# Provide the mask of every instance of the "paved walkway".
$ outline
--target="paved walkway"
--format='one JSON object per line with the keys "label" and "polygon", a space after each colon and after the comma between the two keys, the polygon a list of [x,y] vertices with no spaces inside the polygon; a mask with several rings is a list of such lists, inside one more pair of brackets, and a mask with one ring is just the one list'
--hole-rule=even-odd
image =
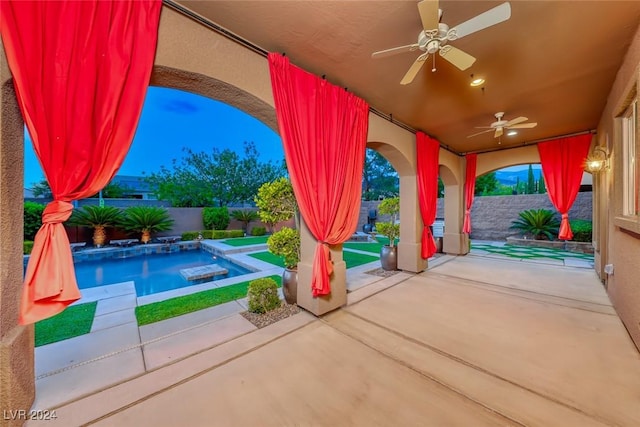
{"label": "paved walkway", "polygon": [[471,254],[476,255],[480,255],[502,259],[513,259],[530,262],[584,268],[593,268],[593,255],[548,248],[509,245],[504,242],[480,241],[472,241]]}
{"label": "paved walkway", "polygon": [[[640,426],[640,357],[593,270],[470,255],[466,257],[441,257],[438,265],[419,275],[400,273],[349,293],[349,306],[318,319],[304,312],[259,330],[248,331],[232,339],[219,338],[226,332],[240,327],[235,316],[226,317],[226,326],[210,329],[206,347],[192,355],[160,365],[102,391],[55,408],[58,418],[46,425],[74,426],[90,423],[101,426],[247,426],[317,425],[444,426],[522,425],[533,426]],[[191,344],[193,339],[184,339],[171,346],[174,352]],[[114,363],[101,372],[107,377],[123,365]]]}

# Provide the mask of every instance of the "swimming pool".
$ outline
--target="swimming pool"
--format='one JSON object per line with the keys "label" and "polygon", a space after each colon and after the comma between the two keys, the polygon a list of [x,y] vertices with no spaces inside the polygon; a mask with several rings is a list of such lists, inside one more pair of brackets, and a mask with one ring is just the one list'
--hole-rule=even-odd
{"label": "swimming pool", "polygon": [[[202,250],[188,250],[173,253],[151,254],[146,254],[124,258],[106,258],[75,263],[76,278],[80,289],[85,289],[129,281],[134,281],[137,295],[143,296],[226,278],[247,274],[252,272],[226,259]],[[228,270],[228,274],[206,279],[202,279],[187,281],[179,272],[183,269],[202,266],[215,263]]]}

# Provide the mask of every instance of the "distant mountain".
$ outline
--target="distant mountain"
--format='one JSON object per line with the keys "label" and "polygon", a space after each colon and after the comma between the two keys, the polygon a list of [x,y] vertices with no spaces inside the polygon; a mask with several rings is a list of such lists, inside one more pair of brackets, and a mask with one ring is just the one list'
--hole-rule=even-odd
{"label": "distant mountain", "polygon": [[[499,182],[504,185],[515,185],[519,177],[519,181],[526,183],[528,179],[528,167],[521,170],[514,171],[504,170],[500,170],[496,171],[496,177]],[[539,165],[533,165],[533,173],[536,181],[540,179],[541,169]]]}

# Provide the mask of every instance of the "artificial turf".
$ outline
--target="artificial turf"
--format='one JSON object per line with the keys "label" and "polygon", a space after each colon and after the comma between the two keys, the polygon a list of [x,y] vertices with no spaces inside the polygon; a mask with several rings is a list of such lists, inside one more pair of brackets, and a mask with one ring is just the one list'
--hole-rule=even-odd
{"label": "artificial turf", "polygon": [[89,333],[91,329],[97,305],[97,301],[96,302],[74,305],[67,308],[62,312],[52,317],[40,321],[35,324],[35,345],[36,347],[64,340]]}
{"label": "artificial turf", "polygon": [[[346,267],[349,268],[355,267],[361,265],[378,260],[379,257],[347,251],[343,251],[343,259],[346,263]],[[250,256],[265,262],[267,262],[284,268],[284,264],[282,258],[274,255],[269,252],[265,251],[252,254]]]}
{"label": "artificial turf", "polygon": [[[186,295],[136,307],[135,311],[138,325],[142,326],[207,308],[246,297],[248,288],[250,281],[246,281],[240,283]],[[281,276],[274,275],[269,277],[275,280],[279,287],[281,287]]]}
{"label": "artificial turf", "polygon": [[267,240],[269,236],[256,236],[252,237],[247,237],[227,239],[222,242],[223,243],[232,246],[236,247],[252,245],[261,244],[266,244]]}

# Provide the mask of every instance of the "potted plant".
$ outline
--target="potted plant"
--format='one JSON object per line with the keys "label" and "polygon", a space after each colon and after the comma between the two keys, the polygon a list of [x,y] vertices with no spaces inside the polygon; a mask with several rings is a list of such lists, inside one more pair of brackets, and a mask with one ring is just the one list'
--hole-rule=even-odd
{"label": "potted plant", "polygon": [[268,238],[267,243],[268,250],[275,255],[283,258],[285,268],[282,279],[283,289],[283,293],[288,304],[293,304],[297,302],[297,265],[299,261],[300,245],[300,235],[299,231],[288,227],[284,227],[273,234]]}
{"label": "potted plant", "polygon": [[120,227],[128,231],[142,233],[141,238],[141,242],[145,244],[151,240],[151,233],[170,230],[174,224],[174,220],[170,216],[167,210],[159,207],[147,206],[134,206],[126,209],[122,218],[119,224]]}
{"label": "potted plant", "polygon": [[384,222],[377,222],[376,227],[377,233],[385,235],[389,239],[389,243],[381,248],[380,260],[383,269],[389,271],[397,269],[397,250],[396,241],[400,232],[400,226],[397,220],[399,212],[399,197],[395,197],[384,199],[379,205],[378,210],[381,215],[386,215],[390,216],[390,221]]}
{"label": "potted plant", "polygon": [[100,247],[104,246],[106,239],[106,228],[114,226],[118,224],[122,213],[120,209],[109,206],[84,206],[78,210],[75,210],[68,221],[70,225],[81,226],[93,228],[93,246]]}

